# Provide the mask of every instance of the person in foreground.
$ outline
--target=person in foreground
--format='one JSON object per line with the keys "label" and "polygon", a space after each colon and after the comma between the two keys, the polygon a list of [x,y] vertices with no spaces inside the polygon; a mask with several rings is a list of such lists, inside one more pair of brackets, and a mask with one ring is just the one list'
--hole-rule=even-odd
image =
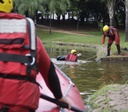
{"label": "person in foreground", "polygon": [[72,49],[70,53],[68,55],[58,56],[57,59],[59,61],[64,61],[77,62],[78,58],[79,57],[83,54],[79,53],[76,53],[78,52],[74,49]]}
{"label": "person in foreground", "polygon": [[117,48],[118,54],[121,54],[120,43],[120,37],[117,29],[112,26],[105,25],[103,28],[103,32],[104,32],[102,36],[102,45],[104,46],[105,41],[105,37],[108,37],[108,41],[107,50],[107,56],[110,56],[110,51],[112,43],[113,43],[114,41]]}
{"label": "person in foreground", "polygon": [[65,97],[63,97],[58,77],[55,71],[55,68],[44,48],[41,41],[38,37],[35,36],[35,27],[34,22],[30,19],[28,19],[23,16],[19,14],[14,13],[10,13],[13,8],[13,0],[0,0],[0,112],[35,112],[35,111],[38,107],[39,100],[40,96],[39,85],[36,81],[36,77],[38,73],[39,72],[40,72],[50,90],[51,90],[56,99],[57,99],[68,104],[70,109],[71,105]]}

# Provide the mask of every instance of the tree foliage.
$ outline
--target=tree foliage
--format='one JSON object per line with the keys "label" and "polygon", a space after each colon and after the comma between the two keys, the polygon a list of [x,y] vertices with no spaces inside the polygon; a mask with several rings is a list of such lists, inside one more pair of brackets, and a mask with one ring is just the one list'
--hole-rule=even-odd
{"label": "tree foliage", "polygon": [[34,1],[30,0],[14,0],[15,6],[15,10],[19,13],[26,15],[26,12],[28,16],[33,17],[35,14],[35,12],[40,11],[43,13],[45,12],[45,8],[44,5],[45,5],[47,1],[45,0],[32,0]]}
{"label": "tree foliage", "polygon": [[[51,13],[52,14],[56,13],[58,17],[58,21],[61,15],[64,18],[66,13],[70,14],[70,18],[72,18],[72,21],[74,16],[77,17],[78,24],[80,22],[81,25],[83,25],[87,24],[86,21],[90,16],[90,15],[96,19],[97,23],[101,23],[101,20],[103,25],[107,24],[112,25],[118,26],[119,25],[125,25],[125,28],[127,32],[127,34],[128,36],[128,0],[14,0],[14,4],[15,6],[14,10],[19,13],[23,14],[27,16],[32,17],[37,14],[38,10],[39,11],[43,14],[42,15],[46,14],[51,17]],[[121,4],[124,3],[124,5]],[[128,40],[127,38],[125,39]],[[62,19],[64,20],[66,19]],[[73,21],[72,23],[74,23]]]}
{"label": "tree foliage", "polygon": [[15,11],[17,11],[19,13],[26,15],[26,12],[30,17],[34,16],[37,11],[41,11],[42,15],[43,14],[48,10],[51,12],[52,12],[60,10],[62,12],[60,13],[65,13],[66,11],[70,6],[70,0],[14,0],[15,7]]}

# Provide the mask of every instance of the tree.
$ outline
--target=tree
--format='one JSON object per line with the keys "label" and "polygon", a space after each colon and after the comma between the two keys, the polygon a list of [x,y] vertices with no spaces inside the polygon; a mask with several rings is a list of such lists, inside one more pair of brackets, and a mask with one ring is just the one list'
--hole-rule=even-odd
{"label": "tree", "polygon": [[126,34],[125,41],[128,41],[128,0],[123,0],[125,1],[122,0],[125,6],[125,14],[126,12],[125,17],[125,32]]}
{"label": "tree", "polygon": [[16,11],[21,14],[26,15],[32,18],[33,18],[33,17],[37,11],[43,12],[42,13],[42,15],[45,11],[45,9],[44,5],[46,4],[46,0],[32,0],[34,1],[30,0],[14,0],[15,8],[14,6],[15,11]]}
{"label": "tree", "polygon": [[117,4],[120,0],[101,0],[104,1],[106,3],[108,10],[109,18],[110,22],[110,26],[113,26],[115,22],[115,8]]}
{"label": "tree", "polygon": [[[56,12],[60,11],[62,15],[64,13],[65,13],[68,8],[70,5],[70,0],[14,0],[14,4],[15,4],[14,10],[19,13],[30,17],[33,18],[38,11],[40,11],[43,15],[46,11],[47,12],[50,14],[50,19],[51,17],[51,13],[52,15],[55,11]],[[51,31],[51,18],[50,20],[50,33]]]}
{"label": "tree", "polygon": [[115,9],[116,0],[107,0],[107,5],[109,13],[110,22],[110,26],[112,26],[114,22]]}
{"label": "tree", "polygon": [[124,29],[125,23],[125,7],[123,2],[122,1],[118,1],[120,2],[116,5],[115,16],[116,27],[122,26],[121,27],[123,26]]}
{"label": "tree", "polygon": [[94,24],[95,22],[95,25],[99,27],[100,30],[101,25],[100,24],[102,19],[103,21],[103,26],[108,19],[108,13],[106,13],[107,11],[107,7],[105,3],[103,1],[97,0],[93,1],[95,0],[88,0],[87,3],[87,11],[90,15],[91,13],[91,16],[93,16],[95,20],[96,21],[92,23]]}
{"label": "tree", "polygon": [[63,15],[67,10],[70,6],[70,0],[49,0],[49,2],[47,2],[48,9],[50,14],[50,35],[51,33],[51,25],[52,27],[51,23],[52,25],[51,19],[51,15],[55,13],[54,12],[58,13],[58,15],[62,15],[61,14]]}
{"label": "tree", "polygon": [[[74,20],[74,18],[73,18],[75,16],[77,17],[76,28],[78,30],[79,27],[79,20],[80,20],[80,12],[82,12],[79,6],[79,0],[71,0],[71,6],[70,6],[70,9],[68,10],[68,14],[70,14],[70,16],[69,17],[72,17],[72,24]],[[67,18],[70,19],[70,18]],[[71,13],[71,14],[70,13]]]}

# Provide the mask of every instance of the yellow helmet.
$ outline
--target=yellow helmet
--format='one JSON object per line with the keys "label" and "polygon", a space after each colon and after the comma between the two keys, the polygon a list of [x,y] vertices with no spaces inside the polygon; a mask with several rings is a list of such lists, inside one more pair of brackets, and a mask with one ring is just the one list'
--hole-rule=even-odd
{"label": "yellow helmet", "polygon": [[13,0],[0,0],[0,11],[9,13],[9,11],[10,13],[13,8]]}
{"label": "yellow helmet", "polygon": [[77,51],[74,49],[72,49],[71,52],[71,54],[77,54]]}
{"label": "yellow helmet", "polygon": [[109,26],[107,25],[106,24],[103,28],[104,33],[105,32],[109,30]]}

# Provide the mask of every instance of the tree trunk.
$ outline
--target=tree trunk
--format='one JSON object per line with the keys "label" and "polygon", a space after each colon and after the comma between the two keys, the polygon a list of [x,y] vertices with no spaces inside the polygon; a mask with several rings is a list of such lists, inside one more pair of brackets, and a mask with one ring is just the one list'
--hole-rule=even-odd
{"label": "tree trunk", "polygon": [[111,8],[109,8],[109,12],[110,22],[110,26],[115,26],[115,8],[114,7],[116,6],[111,6]]}
{"label": "tree trunk", "polygon": [[79,27],[79,16],[77,19],[77,31]]}
{"label": "tree trunk", "polygon": [[123,0],[122,1],[124,2],[125,8],[125,34],[126,34],[125,38],[125,42],[128,42],[128,0],[123,1]]}
{"label": "tree trunk", "polygon": [[110,26],[113,26],[113,18],[110,18]]}
{"label": "tree trunk", "polygon": [[65,21],[65,15],[62,15],[63,24]]}
{"label": "tree trunk", "polygon": [[114,20],[115,8],[115,0],[111,0],[113,1],[107,1],[107,5],[109,13],[110,22],[110,26],[113,26],[114,24]]}
{"label": "tree trunk", "polygon": [[128,41],[128,6],[125,6],[126,12],[126,13],[125,26],[125,30],[126,34],[125,41]]}
{"label": "tree trunk", "polygon": [[51,36],[51,28],[52,24],[51,13],[50,14],[50,20],[49,29],[49,33]]}

